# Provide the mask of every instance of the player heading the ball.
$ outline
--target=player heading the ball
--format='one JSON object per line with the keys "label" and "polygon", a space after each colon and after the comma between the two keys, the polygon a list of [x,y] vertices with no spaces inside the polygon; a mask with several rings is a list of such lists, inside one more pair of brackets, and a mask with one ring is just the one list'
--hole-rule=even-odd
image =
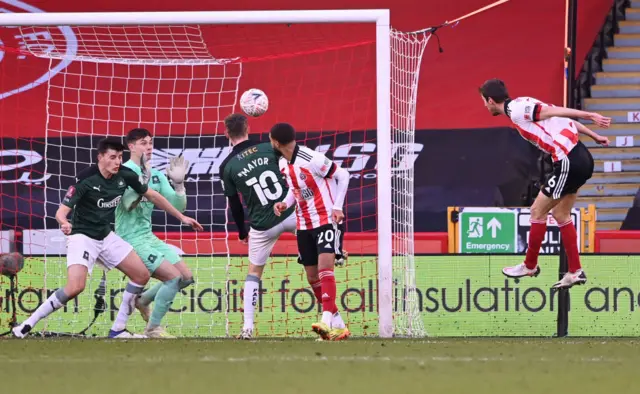
{"label": "player heading the ball", "polygon": [[545,236],[548,216],[550,212],[558,224],[568,259],[569,270],[560,281],[554,284],[553,288],[568,288],[586,283],[587,279],[581,267],[577,242],[577,232],[571,217],[571,211],[575,203],[578,190],[591,178],[594,168],[594,160],[588,149],[579,140],[578,133],[590,136],[596,143],[607,146],[610,141],[571,118],[587,119],[604,128],[610,127],[611,119],[598,114],[548,105],[536,99],[529,97],[510,98],[504,82],[497,79],[487,80],[479,89],[484,104],[492,115],[505,115],[509,117],[522,137],[546,153],[550,155],[553,161],[553,171],[548,177],[531,207],[531,228],[525,261],[521,264],[503,269],[504,275],[515,278],[526,276],[535,276],[539,275],[538,258],[540,248]]}
{"label": "player heading the ball", "polygon": [[270,132],[271,145],[282,155],[279,161],[280,171],[284,174],[289,186],[289,190],[283,201],[275,204],[274,209],[277,215],[281,215],[295,204],[297,223],[297,244],[300,257],[305,266],[317,270],[321,285],[322,311],[322,320],[312,325],[312,329],[324,340],[339,340],[347,338],[350,334],[342,321],[336,322],[333,318],[338,311],[336,304],[336,284],[334,274],[336,255],[341,255],[344,217],[343,206],[350,178],[348,171],[336,165],[323,154],[297,144],[295,140],[295,130],[290,124],[280,123],[273,126]]}
{"label": "player heading the ball", "polygon": [[[96,261],[102,264],[107,270],[116,268],[125,274],[130,280],[126,286],[117,316],[109,333],[109,338],[140,338],[144,336],[129,333],[126,329],[128,318],[134,307],[136,295],[140,294],[150,277],[149,272],[131,246],[112,231],[111,224],[114,212],[128,186],[181,221],[199,231],[203,228],[197,221],[182,214],[158,193],[140,182],[137,174],[128,168],[121,166],[124,147],[119,139],[111,137],[100,140],[97,147],[98,153],[98,163],[89,167],[78,174],[74,185],[69,188],[56,214],[56,218],[64,234],[68,236],[67,249],[67,282],[64,288],[59,289],[50,296],[26,321],[12,329],[13,334],[20,338],[25,337],[39,321],[60,308],[83,291],[85,287],[87,275],[91,273]],[[66,219],[73,208],[73,216],[71,222]]]}
{"label": "player heading the ball", "polygon": [[[288,188],[278,166],[278,159],[270,143],[260,143],[249,140],[249,129],[247,117],[241,114],[231,114],[225,118],[225,134],[233,146],[232,151],[223,162],[220,168],[224,193],[228,200],[232,215],[238,229],[240,242],[249,243],[249,260],[250,264],[244,287],[244,325],[237,339],[251,339],[253,335],[255,309],[259,295],[259,284],[267,261],[280,235],[285,232],[295,233],[296,221],[293,207],[277,217],[273,209],[274,204],[283,200]],[[243,208],[239,195],[241,195],[246,204],[249,217],[250,229],[247,233]]]}
{"label": "player heading the ball", "polygon": [[[152,231],[152,216],[154,204],[129,186],[116,210],[115,225],[116,233],[132,246],[152,276],[160,281],[138,297],[135,304],[148,324],[144,333],[148,338],[173,338],[160,324],[173,302],[178,292],[193,283],[193,275],[186,264],[173,248],[154,235]],[[164,197],[180,212],[185,212],[187,200],[184,179],[190,163],[182,157],[171,157],[166,175],[151,167],[150,162],[153,150],[153,140],[150,132],[142,127],[130,130],[126,137],[126,142],[131,153],[131,159],[124,163],[124,167],[129,168],[141,179],[141,183]],[[152,313],[149,306],[155,300],[155,306]],[[170,185],[167,175],[171,180],[176,190]]]}

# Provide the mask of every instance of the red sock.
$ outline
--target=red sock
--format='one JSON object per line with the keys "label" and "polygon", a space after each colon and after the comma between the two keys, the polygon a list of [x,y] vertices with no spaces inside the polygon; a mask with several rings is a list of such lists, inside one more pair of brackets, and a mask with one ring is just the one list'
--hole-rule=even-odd
{"label": "red sock", "polygon": [[315,296],[319,305],[322,303],[322,291],[321,282],[319,279],[318,281],[311,283],[310,284],[310,285]]}
{"label": "red sock", "polygon": [[528,248],[526,253],[525,264],[528,269],[533,269],[537,266],[540,249],[546,233],[546,228],[547,226],[546,221],[534,220],[530,220],[531,226],[528,243]]}
{"label": "red sock", "polygon": [[569,272],[573,273],[581,269],[581,265],[580,260],[577,242],[577,234],[575,226],[570,218],[569,221],[558,225],[560,229],[562,243],[563,243],[568,260]]}
{"label": "red sock", "polygon": [[337,312],[337,308],[335,303],[336,293],[336,285],[335,278],[333,270],[329,269],[323,269],[325,270],[320,270],[319,275],[321,286],[322,296],[321,294],[323,312],[329,312],[333,313]]}

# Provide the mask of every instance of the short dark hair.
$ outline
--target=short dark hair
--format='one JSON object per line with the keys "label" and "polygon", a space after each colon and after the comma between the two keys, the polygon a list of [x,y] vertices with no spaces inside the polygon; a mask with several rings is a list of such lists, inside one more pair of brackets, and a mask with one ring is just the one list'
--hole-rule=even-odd
{"label": "short dark hair", "polygon": [[285,123],[277,123],[272,127],[270,131],[270,135],[273,139],[281,144],[285,145],[295,140],[295,130],[291,124]]}
{"label": "short dark hair", "polygon": [[126,149],[122,143],[120,138],[112,137],[107,137],[100,140],[97,146],[98,154],[105,154],[109,150],[113,150],[117,152],[122,152]]}
{"label": "short dark hair", "polygon": [[134,143],[139,140],[147,137],[151,137],[152,136],[150,132],[146,129],[144,128],[135,128],[131,130],[130,130],[127,135],[125,139],[127,144]]}
{"label": "short dark hair", "polygon": [[505,84],[502,80],[496,79],[490,79],[485,82],[479,89],[479,91],[486,100],[490,98],[497,103],[501,103],[510,98]]}
{"label": "short dark hair", "polygon": [[243,137],[247,134],[248,130],[248,124],[247,117],[243,115],[238,113],[234,113],[229,115],[224,119],[225,127],[230,138],[235,139]]}

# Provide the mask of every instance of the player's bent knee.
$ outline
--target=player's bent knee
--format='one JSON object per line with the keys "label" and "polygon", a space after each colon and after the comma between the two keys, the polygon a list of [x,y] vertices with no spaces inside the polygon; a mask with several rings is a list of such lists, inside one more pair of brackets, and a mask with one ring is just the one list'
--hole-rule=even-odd
{"label": "player's bent knee", "polygon": [[84,265],[80,264],[73,264],[68,267],[67,282],[64,289],[65,292],[71,299],[84,291],[86,284],[86,280],[88,272],[88,268]]}
{"label": "player's bent knee", "polygon": [[563,212],[556,212],[554,209],[551,213],[553,217],[558,224],[565,223],[571,220],[571,218],[570,213],[562,211]]}
{"label": "player's bent knee", "polygon": [[65,287],[64,292],[68,297],[70,299],[75,297],[82,293],[84,290],[86,285],[86,281],[69,281]]}
{"label": "player's bent knee", "polygon": [[319,281],[319,273],[318,266],[305,266],[305,271],[307,278],[308,282],[311,284],[315,283]]}
{"label": "player's bent knee", "polygon": [[312,284],[317,282],[320,280],[318,274],[311,274],[307,273],[307,279],[309,284]]}
{"label": "player's bent knee", "polygon": [[146,269],[144,270],[134,272],[136,273],[129,278],[134,282],[139,284],[142,285],[146,284],[150,279],[150,273]]}
{"label": "player's bent knee", "polygon": [[251,275],[261,278],[262,275],[264,270],[264,265],[257,265],[252,263],[251,265],[250,263],[248,274]]}
{"label": "player's bent knee", "polygon": [[547,211],[541,206],[534,203],[530,210],[531,219],[536,220],[545,220],[547,217],[549,212]]}
{"label": "player's bent knee", "polygon": [[179,282],[179,289],[181,290],[195,283],[195,282],[193,278],[194,277],[186,278],[182,277],[184,278]]}
{"label": "player's bent knee", "polygon": [[151,276],[148,270],[143,265],[141,269],[137,266],[125,273],[129,278],[133,282],[142,285],[144,285],[150,280]]}
{"label": "player's bent knee", "polygon": [[150,273],[136,252],[132,250],[122,261],[117,267],[121,271],[133,282],[141,285],[145,285],[150,279]]}

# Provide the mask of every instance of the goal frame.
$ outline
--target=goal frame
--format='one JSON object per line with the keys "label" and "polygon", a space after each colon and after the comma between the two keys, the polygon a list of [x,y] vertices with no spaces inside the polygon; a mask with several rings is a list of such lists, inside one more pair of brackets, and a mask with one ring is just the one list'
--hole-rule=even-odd
{"label": "goal frame", "polygon": [[393,281],[392,258],[392,190],[391,179],[392,175],[391,150],[391,72],[390,11],[386,9],[347,9],[341,10],[212,11],[154,12],[90,12],[52,13],[0,13],[0,26],[87,26],[130,25],[178,25],[265,24],[321,23],[376,23],[376,88],[377,110],[377,199],[378,256],[378,300],[379,336],[383,338],[393,337],[394,333],[392,306]]}

